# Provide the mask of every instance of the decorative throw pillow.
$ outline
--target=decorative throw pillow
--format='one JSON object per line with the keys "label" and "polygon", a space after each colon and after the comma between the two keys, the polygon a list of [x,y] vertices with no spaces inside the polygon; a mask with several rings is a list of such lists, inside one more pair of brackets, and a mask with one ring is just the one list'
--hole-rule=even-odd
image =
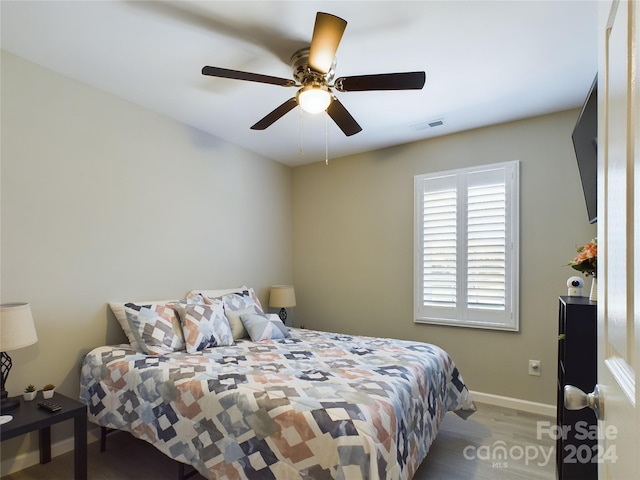
{"label": "decorative throw pillow", "polygon": [[247,308],[249,309],[231,310],[225,310],[225,315],[228,320],[232,333],[234,340],[244,339],[249,337],[249,335],[243,324],[241,320],[241,315],[246,314],[253,313],[255,314],[256,312],[254,308]]}
{"label": "decorative throw pillow", "polygon": [[[240,318],[240,314],[250,313],[264,314],[259,302],[255,302],[257,298],[253,289],[248,289],[243,291],[226,295],[222,297],[225,313],[230,325],[234,340],[245,338],[249,336]],[[205,298],[205,303],[212,300]]]}
{"label": "decorative throw pillow", "polygon": [[212,300],[209,304],[195,305],[179,305],[178,309],[181,320],[186,346],[187,353],[194,353],[210,347],[233,345],[234,341],[229,322],[225,316],[223,304],[221,300]]}
{"label": "decorative throw pillow", "polygon": [[176,303],[139,305],[134,303],[126,303],[124,309],[131,332],[139,345],[142,352],[155,355],[161,355],[185,349],[184,339],[180,327],[180,323],[175,308]]}
{"label": "decorative throw pillow", "polygon": [[239,316],[252,341],[257,341],[269,339],[278,339],[287,338],[291,336],[289,329],[286,327],[277,314],[260,314],[247,313]]}
{"label": "decorative throw pillow", "polygon": [[[184,339],[179,319],[174,307],[179,304],[187,304],[204,303],[202,296],[195,296],[189,299],[154,301],[141,301],[122,303],[110,301],[109,305],[116,318],[128,339],[132,349],[144,353],[150,353],[152,349],[156,354],[162,354],[177,350],[184,350]],[[171,328],[161,323],[158,330],[152,333],[151,325],[155,323],[156,318],[152,312],[144,311],[141,318],[139,312],[142,307],[148,310],[152,310],[164,320],[171,324]],[[127,305],[134,305],[127,314]],[[161,331],[167,331],[166,337],[162,337]],[[154,348],[150,349],[149,346],[155,347],[161,345],[160,349]],[[147,332],[143,333],[146,326]]]}
{"label": "decorative throw pillow", "polygon": [[128,339],[131,346],[135,351],[144,353],[144,351],[138,340],[137,336],[133,334],[125,311],[125,303],[134,303],[138,305],[167,304],[176,302],[178,300],[159,300],[157,301],[147,301],[125,302],[109,302],[109,305],[115,317]]}

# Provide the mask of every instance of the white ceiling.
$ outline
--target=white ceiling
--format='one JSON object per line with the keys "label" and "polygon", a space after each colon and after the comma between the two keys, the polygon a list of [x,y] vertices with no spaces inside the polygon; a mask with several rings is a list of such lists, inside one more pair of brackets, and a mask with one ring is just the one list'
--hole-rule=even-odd
{"label": "white ceiling", "polygon": [[[1,1],[1,48],[50,69],[207,132],[212,135],[291,166],[324,160],[326,144],[330,158],[381,148],[460,131],[581,106],[597,70],[597,1],[207,1],[203,2],[119,1]],[[348,138],[323,114],[312,116],[294,109],[263,132],[248,128],[295,93],[295,89],[257,83],[202,76],[201,69],[206,65],[292,78],[288,61],[292,53],[310,42],[317,10],[343,17],[349,23],[337,52],[336,77],[343,76],[425,70],[427,79],[424,90],[335,93],[364,130]],[[425,123],[442,118],[444,125],[431,129]]]}

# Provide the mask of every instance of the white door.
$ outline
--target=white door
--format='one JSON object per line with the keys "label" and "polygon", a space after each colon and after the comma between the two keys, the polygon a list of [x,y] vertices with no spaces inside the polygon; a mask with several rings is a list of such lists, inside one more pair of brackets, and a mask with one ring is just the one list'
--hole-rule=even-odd
{"label": "white door", "polygon": [[612,1],[601,1],[599,20],[599,71],[598,196],[599,200],[598,215],[599,266],[598,275],[598,381],[604,401],[604,414],[599,426],[599,478],[618,480],[637,479],[640,471],[640,394],[637,381],[640,370],[640,126],[639,52],[640,41],[635,37],[640,34],[638,6],[637,1]]}

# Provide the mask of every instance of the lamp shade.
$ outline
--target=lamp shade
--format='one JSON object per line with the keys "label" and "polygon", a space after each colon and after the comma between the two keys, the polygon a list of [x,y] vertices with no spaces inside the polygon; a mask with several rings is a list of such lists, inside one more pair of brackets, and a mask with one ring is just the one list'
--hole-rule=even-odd
{"label": "lamp shade", "polygon": [[0,305],[0,351],[4,352],[19,349],[33,344],[38,341],[31,311],[29,303],[6,303]]}
{"label": "lamp shade", "polygon": [[291,285],[279,285],[275,286],[272,286],[270,291],[269,306],[279,308],[287,308],[296,306],[296,303],[294,287]]}
{"label": "lamp shade", "polygon": [[319,113],[326,110],[332,101],[332,97],[327,87],[314,85],[307,85],[299,90],[297,94],[297,101],[301,108],[309,113],[314,114]]}

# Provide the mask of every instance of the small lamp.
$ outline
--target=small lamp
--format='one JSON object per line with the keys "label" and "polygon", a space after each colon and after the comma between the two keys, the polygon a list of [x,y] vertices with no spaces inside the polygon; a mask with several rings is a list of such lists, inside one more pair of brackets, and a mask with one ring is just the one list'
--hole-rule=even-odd
{"label": "small lamp", "polygon": [[286,324],[287,313],[285,309],[291,307],[295,307],[296,303],[294,287],[291,285],[280,285],[276,286],[272,286],[270,291],[269,306],[271,307],[280,308],[279,316],[282,322]]}
{"label": "small lamp", "polygon": [[1,363],[1,394],[0,411],[4,411],[9,410],[18,406],[19,402],[16,398],[9,398],[5,387],[9,372],[12,366],[12,362],[10,356],[5,352],[22,348],[33,344],[38,341],[29,303],[7,303],[0,305],[0,341]]}

